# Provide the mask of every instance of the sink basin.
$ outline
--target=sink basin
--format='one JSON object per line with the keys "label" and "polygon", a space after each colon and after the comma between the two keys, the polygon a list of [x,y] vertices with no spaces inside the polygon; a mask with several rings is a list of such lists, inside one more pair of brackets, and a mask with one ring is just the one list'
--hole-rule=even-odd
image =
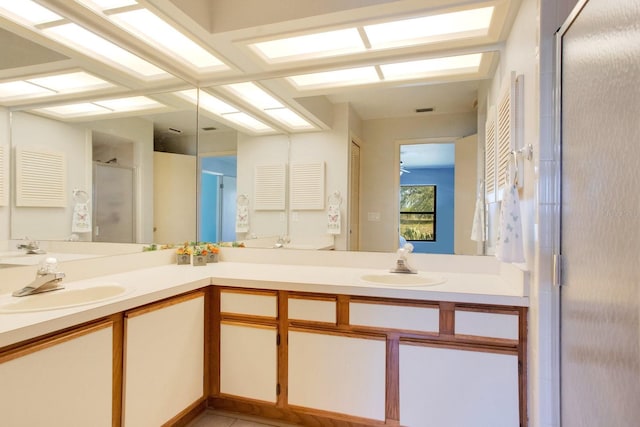
{"label": "sink basin", "polygon": [[10,302],[0,305],[0,313],[10,313],[29,312],[49,310],[66,308],[99,302],[120,296],[124,294],[127,289],[117,284],[105,284],[86,288],[70,289],[49,292],[21,297],[11,297]]}
{"label": "sink basin", "polygon": [[391,286],[405,286],[409,287],[430,286],[441,284],[445,282],[444,278],[436,276],[428,276],[420,274],[385,273],[381,274],[369,274],[361,276],[362,280],[367,282]]}

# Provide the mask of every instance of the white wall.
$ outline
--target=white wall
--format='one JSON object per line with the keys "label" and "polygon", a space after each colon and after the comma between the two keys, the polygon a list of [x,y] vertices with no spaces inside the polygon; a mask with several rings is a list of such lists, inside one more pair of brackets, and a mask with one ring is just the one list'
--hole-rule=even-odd
{"label": "white wall", "polygon": [[[366,120],[362,122],[361,172],[360,189],[361,198],[360,207],[360,250],[392,252],[397,248],[398,230],[394,227],[398,204],[396,173],[398,169],[393,160],[398,158],[396,141],[440,137],[462,137],[476,133],[477,125],[476,113],[437,114],[406,118]],[[378,213],[381,221],[368,221],[368,213]]]}
{"label": "white wall", "polygon": [[[61,240],[68,239],[71,234],[71,221],[73,209],[73,199],[71,195],[72,190],[76,188],[90,192],[92,171],[91,166],[91,148],[88,136],[84,129],[57,121],[21,112],[13,112],[11,128],[13,149],[18,147],[65,153],[67,169],[66,188],[67,199],[65,207],[13,207],[11,215],[11,238],[20,239],[27,237],[38,240]],[[82,240],[90,240],[90,236],[80,235]]]}
{"label": "white wall", "polygon": [[[338,191],[343,195],[342,216],[342,234],[336,236],[335,243],[336,249],[346,249],[346,230],[348,185],[349,123],[349,108],[347,104],[339,104],[334,107],[334,125],[331,130],[291,135],[259,136],[238,135],[238,175],[237,188],[238,194],[245,194],[249,196],[250,204],[250,232],[240,234],[237,239],[242,240],[252,235],[259,237],[288,235],[293,243],[312,244],[327,239],[326,227],[327,223],[326,206],[324,210],[284,211],[254,211],[254,170],[256,165],[286,164],[324,161],[325,165],[325,190],[326,194]],[[357,123],[357,118],[352,118],[353,123]]]}
{"label": "white wall", "polygon": [[[73,208],[72,190],[76,188],[92,193],[92,164],[91,131],[95,130],[134,142],[134,154],[133,165],[137,170],[136,178],[138,191],[136,195],[137,200],[136,211],[139,215],[136,222],[137,242],[153,242],[153,124],[147,120],[131,118],[107,120],[84,123],[66,123],[16,111],[13,115],[11,127],[12,147],[18,146],[47,149],[66,153],[67,165],[67,203],[65,208],[41,208],[13,207],[10,226],[11,238],[20,239],[26,236],[39,240],[65,240],[71,235],[71,219]],[[91,240],[91,235],[84,233],[80,235],[81,240]]]}
{"label": "white wall", "polygon": [[234,130],[222,132],[218,131],[214,132],[200,132],[198,136],[198,155],[206,155],[207,153],[228,152],[236,152],[238,143],[238,132]]}

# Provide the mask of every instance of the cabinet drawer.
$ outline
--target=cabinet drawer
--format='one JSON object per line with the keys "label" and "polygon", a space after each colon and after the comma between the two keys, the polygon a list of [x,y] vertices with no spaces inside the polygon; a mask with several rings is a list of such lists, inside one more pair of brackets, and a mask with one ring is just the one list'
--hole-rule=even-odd
{"label": "cabinet drawer", "polygon": [[220,294],[220,310],[222,314],[229,314],[257,316],[272,318],[277,318],[277,296],[276,292],[258,291],[232,290],[222,290]]}
{"label": "cabinet drawer", "polygon": [[515,340],[519,338],[519,318],[517,314],[483,312],[481,311],[462,310],[456,309],[455,314],[455,335],[466,335]]}
{"label": "cabinet drawer", "polygon": [[291,296],[288,299],[288,319],[294,321],[304,321],[328,323],[335,325],[337,322],[337,305],[336,298],[330,298]]}
{"label": "cabinet drawer", "polygon": [[351,326],[361,326],[427,332],[439,333],[439,310],[437,307],[413,305],[404,305],[391,303],[379,304],[366,301],[352,301],[349,305],[349,322]]}

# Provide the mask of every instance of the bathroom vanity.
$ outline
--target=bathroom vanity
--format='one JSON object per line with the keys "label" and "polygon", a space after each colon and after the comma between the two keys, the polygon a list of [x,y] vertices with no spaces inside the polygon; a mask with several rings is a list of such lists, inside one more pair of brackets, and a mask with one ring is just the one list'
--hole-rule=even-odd
{"label": "bathroom vanity", "polygon": [[[8,425],[48,425],[137,426],[184,425],[206,407],[247,413],[305,425],[375,426],[463,425],[526,426],[526,353],[527,319],[526,274],[510,266],[494,264],[489,268],[466,265],[456,269],[441,263],[444,258],[430,258],[419,264],[419,277],[439,282],[425,286],[394,283],[395,278],[382,279],[386,284],[362,278],[387,277],[387,270],[370,267],[380,260],[350,260],[351,267],[341,266],[334,253],[316,262],[334,266],[248,262],[253,250],[222,250],[222,262],[204,267],[164,265],[69,282],[65,291],[117,282],[126,292],[88,304],[37,311],[11,312],[4,294],[0,296],[0,417]],[[431,262],[447,269],[434,270]]]}

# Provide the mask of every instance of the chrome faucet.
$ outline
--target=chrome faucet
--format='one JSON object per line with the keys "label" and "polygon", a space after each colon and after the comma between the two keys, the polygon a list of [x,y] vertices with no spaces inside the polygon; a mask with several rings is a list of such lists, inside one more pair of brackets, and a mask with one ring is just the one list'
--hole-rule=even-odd
{"label": "chrome faucet", "polygon": [[416,274],[417,270],[409,266],[407,259],[409,254],[413,251],[413,247],[410,243],[406,243],[402,248],[398,249],[397,254],[398,256],[395,267],[390,270],[391,273]]}
{"label": "chrome faucet", "polygon": [[40,248],[39,247],[39,243],[36,241],[30,241],[26,238],[25,243],[21,243],[17,245],[18,250],[19,249],[25,249],[27,254],[45,254],[46,252]]}
{"label": "chrome faucet", "polygon": [[285,236],[279,236],[274,246],[276,248],[281,248],[285,246],[286,244],[290,243],[290,239],[288,236],[284,235]]}
{"label": "chrome faucet", "polygon": [[57,269],[57,260],[51,257],[46,259],[37,271],[36,278],[29,284],[23,288],[12,293],[13,296],[18,297],[37,294],[56,290],[60,289],[64,289],[64,285],[59,284],[65,276],[65,273],[56,271]]}

